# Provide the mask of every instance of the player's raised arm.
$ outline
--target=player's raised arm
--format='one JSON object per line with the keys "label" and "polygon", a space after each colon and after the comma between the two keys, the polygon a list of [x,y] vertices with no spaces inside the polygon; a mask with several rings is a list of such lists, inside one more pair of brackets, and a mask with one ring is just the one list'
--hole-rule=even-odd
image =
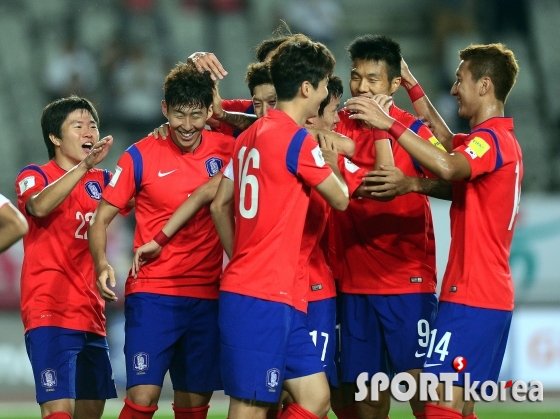
{"label": "player's raised arm", "polygon": [[[79,164],[75,166],[54,182],[45,187],[42,191],[28,198],[26,202],[26,210],[32,215],[40,218],[48,215],[64,201],[72,191],[77,184],[88,171],[104,160],[108,153],[113,141],[112,136],[107,136],[94,144],[93,141],[89,145],[91,150],[87,156]],[[56,146],[59,140],[51,133],[51,139]],[[87,142],[84,145],[88,146]]]}
{"label": "player's raised arm", "polygon": [[28,224],[25,218],[10,202],[10,201],[0,194],[0,252],[3,252],[24,236],[28,231]]}
{"label": "player's raised arm", "polygon": [[447,151],[452,151],[453,147],[453,134],[441,116],[435,108],[415,78],[410,71],[408,66],[403,58],[401,61],[401,84],[407,91],[416,113],[420,118],[425,120],[436,137],[440,141]]}
{"label": "player's raised arm", "polygon": [[181,228],[205,206],[211,203],[215,196],[222,177],[221,173],[218,173],[205,183],[197,188],[181,205],[173,214],[158,234],[149,242],[137,248],[134,255],[131,274],[135,277],[143,264],[148,260],[159,256],[163,247]]}
{"label": "player's raised arm", "polygon": [[88,230],[88,239],[90,252],[93,258],[94,264],[97,274],[97,286],[101,296],[105,300],[109,302],[117,301],[118,299],[114,291],[108,288],[107,281],[111,287],[116,287],[116,280],[114,270],[109,264],[106,257],[107,237],[107,228],[116,215],[120,212],[119,208],[112,205],[102,198],[91,220]]}
{"label": "player's raised arm", "polygon": [[193,63],[200,72],[209,71],[213,81],[217,79],[223,79],[228,73],[214,54],[210,52],[195,52],[188,57],[187,60],[188,63]]}

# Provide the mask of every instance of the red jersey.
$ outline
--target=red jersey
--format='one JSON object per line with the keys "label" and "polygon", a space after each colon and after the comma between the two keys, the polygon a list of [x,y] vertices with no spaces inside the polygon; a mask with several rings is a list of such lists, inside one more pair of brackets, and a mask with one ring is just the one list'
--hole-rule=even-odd
{"label": "red jersey", "polygon": [[[392,201],[383,202],[367,199],[352,199],[347,210],[343,212],[334,212],[332,233],[335,250],[335,255],[329,258],[334,263],[340,291],[347,293],[370,294],[435,293],[436,287],[435,241],[429,199],[425,195],[412,194],[396,197]],[[347,111],[343,110],[339,113],[340,119],[336,131],[353,139],[356,145],[356,150],[352,162],[362,168],[373,171],[375,160],[375,151],[372,130],[361,125],[359,121],[350,119]],[[393,140],[392,147],[395,164],[405,175],[418,177],[425,176],[421,168],[399,144]],[[430,142],[437,143],[430,130],[412,115],[392,105],[390,115]]]}
{"label": "red jersey", "polygon": [[454,137],[454,152],[464,154],[471,167],[471,179],[453,182],[453,198],[450,211],[451,223],[451,242],[448,262],[441,289],[440,300],[463,304],[475,307],[503,310],[513,310],[514,296],[513,284],[508,261],[519,202],[523,169],[521,149],[514,135],[513,119],[496,117],[490,119],[475,127],[470,134],[459,134]]}
{"label": "red jersey", "polygon": [[15,185],[18,201],[18,207],[27,219],[29,226],[29,233],[23,238],[24,256],[21,277],[21,313],[25,331],[43,326],[53,326],[94,333],[102,336],[106,335],[106,320],[104,314],[105,302],[100,296],[96,286],[96,276],[92,257],[89,251],[87,237],[87,228],[104,190],[112,177],[109,171],[98,169],[90,169],[78,183],[63,202],[47,216],[41,218],[30,215],[26,210],[25,203],[33,195],[38,193],[67,173],[52,160],[42,166],[30,165],[21,170],[17,177]]}
{"label": "red jersey", "polygon": [[[249,114],[255,114],[252,100],[240,99],[235,99],[231,100],[222,100],[222,109],[226,111],[233,112],[237,112]],[[221,133],[232,136],[236,137],[242,132],[230,125],[224,122],[220,122],[219,127],[213,130]]]}
{"label": "red jersey", "polygon": [[309,201],[309,186],[317,186],[333,172],[324,161],[317,143],[307,131],[296,124],[293,119],[281,111],[272,109],[240,135],[234,147],[233,162],[236,226],[232,259],[226,267],[221,284],[220,290],[293,305],[298,293],[294,292],[304,225]]}
{"label": "red jersey", "polygon": [[[206,182],[223,168],[224,163],[230,159],[234,138],[203,129],[201,144],[191,153],[184,152],[171,140],[158,140],[150,136],[130,146],[118,161],[116,172],[103,197],[111,204],[122,209],[131,198],[135,196],[135,207],[136,225],[134,237],[134,249],[150,241],[163,227],[172,214],[195,189]],[[159,257],[142,266],[136,278],[129,276],[126,283],[125,295],[138,292],[216,299],[218,295],[218,285],[221,272],[223,251],[208,208],[204,207],[180,230],[176,233],[162,250]]]}

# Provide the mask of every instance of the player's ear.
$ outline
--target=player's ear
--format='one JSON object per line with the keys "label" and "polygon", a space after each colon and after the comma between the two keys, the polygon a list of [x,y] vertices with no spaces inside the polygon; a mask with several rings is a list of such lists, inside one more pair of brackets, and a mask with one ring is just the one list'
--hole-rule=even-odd
{"label": "player's ear", "polygon": [[213,113],[213,106],[211,103],[207,109],[207,114],[206,121],[212,117]]}
{"label": "player's ear", "polygon": [[486,76],[485,76],[481,78],[481,81],[479,90],[479,94],[482,96],[488,93],[490,90],[492,86],[492,82],[490,78]]}
{"label": "player's ear", "polygon": [[399,76],[400,77],[395,77],[391,82],[390,91],[390,95],[392,95],[397,91],[401,84],[401,77]]}
{"label": "player's ear", "polygon": [[317,117],[310,117],[312,118],[308,118],[305,123],[308,126],[314,127],[314,122],[316,121]]}
{"label": "player's ear", "polygon": [[52,143],[56,146],[60,146],[60,142],[61,140],[53,134],[49,134],[49,138]]}
{"label": "player's ear", "polygon": [[164,116],[168,119],[168,112],[167,105],[165,101],[166,100],[162,100],[161,102],[162,112]]}
{"label": "player's ear", "polygon": [[311,86],[311,85],[308,81],[304,81],[301,85],[300,87],[300,91],[301,91],[303,97],[308,98]]}

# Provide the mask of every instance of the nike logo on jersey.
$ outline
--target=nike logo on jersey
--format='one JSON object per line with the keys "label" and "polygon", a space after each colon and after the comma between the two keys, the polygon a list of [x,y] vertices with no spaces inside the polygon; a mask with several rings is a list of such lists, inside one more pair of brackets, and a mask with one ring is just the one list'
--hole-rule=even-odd
{"label": "nike logo on jersey", "polygon": [[416,351],[415,356],[417,358],[425,356],[425,353],[420,353],[419,355],[418,351]]}
{"label": "nike logo on jersey", "polygon": [[430,367],[443,365],[440,363],[431,364],[425,363],[423,367],[425,368]]}
{"label": "nike logo on jersey", "polygon": [[163,177],[168,175],[172,173],[178,169],[173,169],[175,170],[170,170],[172,171],[162,173],[160,170],[158,173],[158,177]]}

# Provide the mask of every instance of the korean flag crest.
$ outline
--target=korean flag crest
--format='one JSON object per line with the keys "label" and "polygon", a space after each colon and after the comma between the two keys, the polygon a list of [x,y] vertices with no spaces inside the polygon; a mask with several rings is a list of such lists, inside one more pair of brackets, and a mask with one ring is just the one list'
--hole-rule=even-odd
{"label": "korean flag crest", "polygon": [[139,371],[143,371],[148,369],[149,367],[149,359],[148,354],[147,354],[143,352],[138,352],[140,353],[136,353],[133,357],[133,366],[134,370]]}
{"label": "korean flag crest", "polygon": [[85,187],[86,191],[90,197],[96,200],[100,200],[101,198],[101,194],[102,190],[99,182],[97,181],[90,181],[86,182]]}
{"label": "korean flag crest", "polygon": [[54,387],[57,386],[57,374],[56,370],[51,369],[47,369],[41,372],[41,386],[49,389]]}
{"label": "korean flag crest", "polygon": [[275,388],[279,386],[280,384],[280,372],[277,368],[272,368],[267,371],[266,382],[267,387],[269,387],[269,391],[276,392]]}
{"label": "korean flag crest", "polygon": [[205,162],[206,169],[209,176],[209,177],[213,177],[214,175],[218,173],[223,166],[223,160],[217,157],[212,157],[208,159]]}

